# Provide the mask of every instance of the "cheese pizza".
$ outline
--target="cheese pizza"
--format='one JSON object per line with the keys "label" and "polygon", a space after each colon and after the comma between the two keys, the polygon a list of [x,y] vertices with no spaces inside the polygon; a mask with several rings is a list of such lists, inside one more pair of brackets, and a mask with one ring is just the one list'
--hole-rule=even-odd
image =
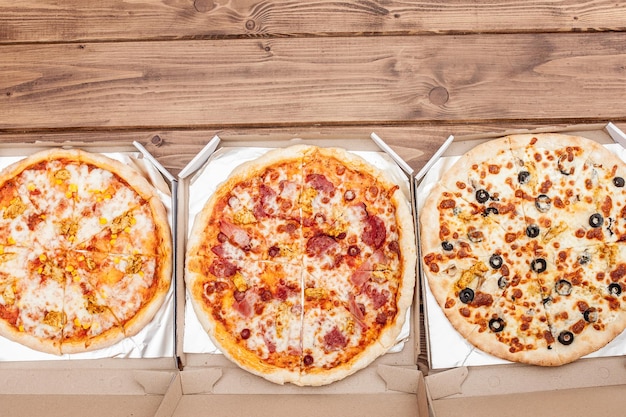
{"label": "cheese pizza", "polygon": [[166,210],[154,189],[145,178],[129,166],[105,156],[76,149],[50,149],[36,153],[9,166],[0,173],[0,335],[34,349],[53,354],[78,353],[106,347],[135,334],[149,322],[162,304],[171,282],[172,266],[172,252],[170,230]]}
{"label": "cheese pizza", "polygon": [[420,214],[420,233],[424,276],[437,302],[455,329],[468,341],[481,350],[506,360],[548,366],[563,365],[602,348],[626,329],[626,164],[614,154],[596,142],[582,137],[556,134],[525,134],[509,136],[480,144],[461,157],[432,188]]}
{"label": "cheese pizza", "polygon": [[394,346],[412,301],[415,277],[416,250],[413,218],[409,202],[398,185],[389,180],[386,174],[356,155],[341,149],[297,145],[270,151],[255,160],[242,164],[220,185],[197,216],[190,232],[187,247],[185,280],[196,315],[213,341],[226,356],[246,370],[279,384],[324,385],[343,378],[364,367]]}

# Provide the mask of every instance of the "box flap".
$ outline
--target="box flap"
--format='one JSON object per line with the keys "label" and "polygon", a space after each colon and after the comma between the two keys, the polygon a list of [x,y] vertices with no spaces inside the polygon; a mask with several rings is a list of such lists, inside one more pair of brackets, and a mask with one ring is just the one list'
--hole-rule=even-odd
{"label": "box flap", "polygon": [[420,370],[387,365],[379,365],[377,369],[378,374],[385,382],[387,390],[392,390],[409,393],[417,393],[418,390],[419,380],[421,374]]}
{"label": "box flap", "polygon": [[175,375],[174,371],[141,370],[140,370],[135,370],[133,373],[134,379],[143,387],[145,394],[153,394],[162,395],[166,393]]}
{"label": "box flap", "polygon": [[437,399],[456,394],[462,393],[462,385],[467,377],[468,375],[468,370],[466,366],[457,368],[442,372],[429,375],[425,378],[428,389],[429,397],[432,399]]}
{"label": "box flap", "polygon": [[184,394],[194,394],[209,393],[213,392],[213,388],[217,381],[222,377],[223,373],[221,368],[213,367],[204,368],[186,369],[181,372],[183,390]]}

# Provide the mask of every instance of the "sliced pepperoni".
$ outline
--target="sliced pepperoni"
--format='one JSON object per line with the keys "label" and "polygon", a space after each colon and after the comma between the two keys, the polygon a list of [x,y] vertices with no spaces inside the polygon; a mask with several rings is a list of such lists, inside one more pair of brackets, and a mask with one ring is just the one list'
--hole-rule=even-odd
{"label": "sliced pepperoni", "polygon": [[304,180],[312,187],[318,191],[322,191],[326,193],[330,193],[330,192],[334,191],[335,187],[324,175],[320,174],[308,174]]}
{"label": "sliced pepperoni", "polygon": [[372,301],[374,309],[378,309],[386,304],[389,298],[390,293],[386,290],[379,291],[371,286],[366,287],[366,292]]}
{"label": "sliced pepperoni", "polygon": [[209,267],[209,272],[217,277],[224,278],[228,278],[234,276],[237,271],[237,267],[233,264],[224,259],[216,259]]}
{"label": "sliced pepperoni", "polygon": [[383,220],[377,216],[372,215],[365,218],[365,226],[361,237],[364,243],[375,248],[380,248],[385,241],[386,237],[386,230],[385,225]]}
{"label": "sliced pepperoni", "polygon": [[336,327],[335,327],[324,336],[324,342],[327,348],[331,350],[336,350],[344,348],[347,344],[348,341],[344,334],[340,332],[340,330]]}
{"label": "sliced pepperoni", "polygon": [[275,203],[277,195],[275,191],[271,188],[264,184],[261,184],[259,188],[260,197],[259,202],[254,208],[254,213],[255,217],[260,218],[267,217],[274,214]]}
{"label": "sliced pepperoni", "polygon": [[318,235],[309,239],[306,244],[306,251],[309,256],[318,257],[328,253],[339,244],[331,237],[326,235]]}

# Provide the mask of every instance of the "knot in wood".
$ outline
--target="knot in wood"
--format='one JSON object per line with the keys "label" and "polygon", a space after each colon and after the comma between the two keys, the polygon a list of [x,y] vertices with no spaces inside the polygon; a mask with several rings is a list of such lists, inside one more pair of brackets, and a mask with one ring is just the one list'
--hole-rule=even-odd
{"label": "knot in wood", "polygon": [[447,102],[449,98],[449,94],[446,88],[438,86],[431,89],[429,93],[429,99],[431,103],[441,106]]}

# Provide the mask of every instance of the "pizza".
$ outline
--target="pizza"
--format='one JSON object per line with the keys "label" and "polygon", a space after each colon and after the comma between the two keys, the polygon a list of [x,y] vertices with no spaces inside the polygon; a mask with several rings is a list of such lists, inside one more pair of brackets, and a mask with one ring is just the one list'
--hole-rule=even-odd
{"label": "pizza", "polygon": [[413,297],[417,258],[413,217],[409,202],[398,185],[388,179],[388,175],[360,157],[343,149],[296,145],[268,151],[258,158],[238,166],[210,197],[194,220],[187,243],[185,280],[194,311],[213,342],[225,356],[247,371],[279,384],[324,385],[343,378],[364,367],[395,345]]}
{"label": "pizza", "polygon": [[421,256],[424,276],[434,297],[454,328],[476,348],[505,360],[547,366],[566,364],[603,347],[626,329],[626,166],[620,158],[595,141],[581,137],[561,134],[524,134],[509,136],[480,144],[464,155],[433,184],[420,214]]}
{"label": "pizza", "polygon": [[55,149],[37,152],[8,166],[0,174],[0,335],[33,349],[52,354],[78,353],[103,348],[135,334],[150,322],[162,304],[171,282],[172,254],[170,231],[166,209],[153,188],[143,176],[129,166],[100,154],[74,149]]}

